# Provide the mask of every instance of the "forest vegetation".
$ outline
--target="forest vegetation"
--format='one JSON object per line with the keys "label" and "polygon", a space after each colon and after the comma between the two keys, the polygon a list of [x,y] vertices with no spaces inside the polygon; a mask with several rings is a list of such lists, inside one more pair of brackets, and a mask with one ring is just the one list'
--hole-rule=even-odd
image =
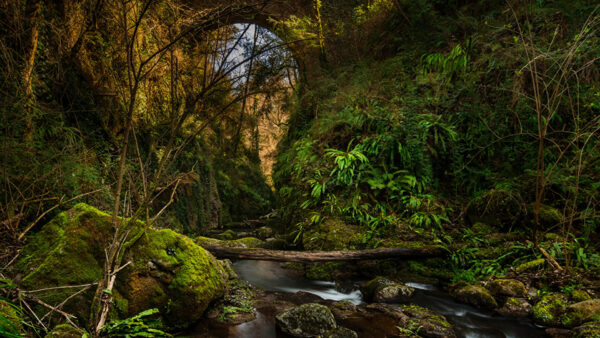
{"label": "forest vegetation", "polygon": [[[459,302],[495,311],[496,315],[525,317],[553,336],[600,337],[600,7],[595,0],[352,0],[202,1],[182,0],[0,0],[0,337],[161,337],[193,335],[196,323],[216,322],[232,326],[255,318],[257,309],[270,295],[245,282],[216,248],[238,255],[257,249],[291,262],[283,265],[306,279],[361,282],[362,301],[379,306],[390,292],[401,298],[413,293],[410,282],[435,285]],[[460,336],[453,323],[431,309],[405,304],[387,336]],[[346,305],[336,303],[325,308],[300,304],[277,315],[278,330],[294,335],[285,317],[303,318],[305,310],[332,317],[333,325],[309,336],[344,337],[367,336],[339,314]],[[393,252],[387,249],[406,249],[407,254],[348,262],[352,253]],[[308,260],[288,259],[294,252]],[[312,257],[336,257],[317,263]]]}

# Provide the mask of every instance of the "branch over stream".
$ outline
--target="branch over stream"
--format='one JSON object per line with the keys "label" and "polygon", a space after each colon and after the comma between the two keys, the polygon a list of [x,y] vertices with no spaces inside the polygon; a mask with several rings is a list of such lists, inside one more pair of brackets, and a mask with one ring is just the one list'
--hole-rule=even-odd
{"label": "branch over stream", "polygon": [[204,248],[209,251],[218,258],[261,260],[288,262],[301,262],[305,263],[329,261],[350,261],[374,259],[401,258],[415,258],[438,257],[446,255],[449,252],[438,246],[427,246],[411,248],[390,248],[359,250],[335,251],[290,251],[278,250],[238,248],[233,248],[203,244]]}

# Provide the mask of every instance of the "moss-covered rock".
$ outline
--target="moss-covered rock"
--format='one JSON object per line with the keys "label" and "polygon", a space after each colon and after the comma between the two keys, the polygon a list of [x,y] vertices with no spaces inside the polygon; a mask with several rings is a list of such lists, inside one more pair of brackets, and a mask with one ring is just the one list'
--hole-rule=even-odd
{"label": "moss-covered rock", "polygon": [[314,303],[308,303],[293,308],[276,315],[276,322],[283,332],[298,337],[312,337],[321,336],[333,329],[337,327],[334,317],[330,310],[326,306]]}
{"label": "moss-covered rock", "polygon": [[534,319],[539,322],[546,325],[559,325],[559,316],[563,313],[566,306],[566,300],[563,295],[557,294],[549,294],[544,296],[532,307],[532,314]]}
{"label": "moss-covered rock", "polygon": [[517,272],[520,273],[542,267],[545,265],[545,260],[544,258],[540,258],[535,260],[524,263],[518,266],[516,269]]}
{"label": "moss-covered rock", "polygon": [[530,303],[526,299],[509,297],[506,301],[504,305],[500,308],[496,310],[500,315],[511,317],[524,317],[528,316],[531,311],[532,307]]}
{"label": "moss-covered rock", "polygon": [[560,320],[561,324],[567,327],[574,327],[579,325],[589,320],[594,319],[600,319],[600,299],[590,299],[588,300],[568,305],[565,309],[564,313],[560,316]]}
{"label": "moss-covered rock", "polygon": [[12,305],[4,301],[0,300],[0,331],[9,332],[15,334],[19,334],[23,333],[22,319],[18,309]]}
{"label": "moss-covered rock", "polygon": [[446,338],[457,337],[452,326],[444,316],[435,313],[429,309],[414,305],[406,305],[402,306],[402,313],[408,316],[408,319],[401,319],[401,327],[413,330],[416,329],[420,336],[427,337],[448,337]]}
{"label": "moss-covered rock", "polygon": [[274,232],[272,228],[267,226],[263,226],[256,229],[256,236],[262,239],[264,239],[268,238],[272,236]]}
{"label": "moss-covered rock", "polygon": [[[540,226],[545,229],[553,227],[562,222],[563,216],[561,211],[553,207],[543,204],[540,206],[539,217]],[[528,222],[532,223],[534,222],[534,218],[535,204],[531,202],[527,207]]]}
{"label": "moss-covered rock", "polygon": [[580,302],[588,300],[592,299],[591,298],[590,294],[588,292],[584,290],[577,289],[572,291],[571,290],[570,296],[571,300],[575,302]]}
{"label": "moss-covered rock", "polygon": [[469,284],[460,284],[452,287],[451,290],[451,294],[457,299],[462,302],[480,307],[493,309],[498,307],[496,300],[492,296],[487,289],[479,285]]}
{"label": "moss-covered rock", "polygon": [[400,283],[395,282],[384,277],[379,276],[366,283],[362,284],[360,288],[364,298],[369,301],[378,302],[390,302],[403,301],[409,299],[412,295],[414,291],[414,288],[408,286]]}
{"label": "moss-covered rock", "polygon": [[[128,317],[150,308],[159,308],[164,319],[171,325],[187,325],[199,319],[210,302],[223,294],[227,275],[215,258],[188,238],[169,230],[156,230],[147,227],[140,221],[124,226],[130,234],[123,247],[122,262],[132,262],[119,273],[113,294],[115,303],[112,313],[112,317]],[[100,279],[104,262],[104,251],[113,235],[112,216],[87,205],[79,204],[71,209],[60,214],[42,228],[40,232],[31,237],[16,265],[16,270],[24,275],[20,286],[26,290],[92,283]],[[64,307],[67,312],[76,314],[81,323],[86,324],[95,290],[91,288],[68,302]],[[41,299],[50,304],[58,304],[74,292],[70,288],[39,293]]]}
{"label": "moss-covered rock", "polygon": [[221,233],[215,235],[214,237],[220,240],[232,240],[236,238],[237,236],[237,235],[233,230],[229,229]]}
{"label": "moss-covered rock", "polygon": [[573,337],[578,338],[600,338],[600,322],[598,321],[591,321],[593,322],[589,322],[577,327],[572,330],[573,336]]}
{"label": "moss-covered rock", "polygon": [[69,324],[61,324],[56,326],[44,337],[47,338],[81,338],[83,333],[71,325]]}
{"label": "moss-covered rock", "polygon": [[330,250],[353,249],[357,248],[360,244],[362,239],[361,231],[355,226],[347,224],[341,220],[337,219],[327,219],[327,220],[305,231],[302,237],[302,241],[303,247],[307,250]]}
{"label": "moss-covered rock", "polygon": [[496,279],[491,282],[488,287],[491,293],[496,296],[515,297],[525,297],[527,293],[527,289],[523,283],[517,280],[513,279]]}
{"label": "moss-covered rock", "polygon": [[497,230],[492,227],[486,224],[481,222],[476,222],[471,228],[472,231],[477,234],[484,235],[488,235],[495,232]]}
{"label": "moss-covered rock", "polygon": [[467,207],[466,214],[467,219],[471,224],[475,224],[481,222],[500,229],[507,229],[516,223],[523,213],[524,209],[520,195],[516,192],[502,189],[492,189],[472,200]]}

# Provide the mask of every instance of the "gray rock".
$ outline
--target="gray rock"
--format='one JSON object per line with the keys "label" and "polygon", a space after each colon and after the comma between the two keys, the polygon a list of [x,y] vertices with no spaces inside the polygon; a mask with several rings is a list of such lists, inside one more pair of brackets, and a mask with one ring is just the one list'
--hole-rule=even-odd
{"label": "gray rock", "polygon": [[296,337],[311,337],[322,336],[337,327],[334,317],[330,310],[326,306],[314,303],[308,303],[292,308],[277,315],[276,320],[277,324],[282,331]]}
{"label": "gray rock", "polygon": [[500,314],[504,316],[515,317],[524,317],[528,316],[531,311],[532,307],[530,303],[526,299],[509,297],[501,308],[496,310]]}

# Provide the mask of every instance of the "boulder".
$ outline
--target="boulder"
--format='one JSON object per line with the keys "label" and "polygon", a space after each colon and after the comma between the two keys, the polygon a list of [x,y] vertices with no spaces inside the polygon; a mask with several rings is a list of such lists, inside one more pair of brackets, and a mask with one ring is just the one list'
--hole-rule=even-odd
{"label": "boulder", "polygon": [[488,290],[481,286],[472,284],[467,284],[465,285],[459,285],[451,288],[451,295],[457,299],[462,302],[480,307],[493,309],[499,307],[496,301],[489,292]]}
{"label": "boulder", "polygon": [[408,286],[400,283],[398,283],[383,277],[377,277],[363,284],[360,288],[364,298],[368,301],[379,302],[395,302],[407,300],[411,297],[414,291],[414,288]]}
{"label": "boulder", "polygon": [[580,326],[576,327],[572,330],[572,337],[579,338],[596,338],[600,337],[600,321],[591,321]]}
{"label": "boulder", "polygon": [[559,324],[559,316],[564,312],[566,304],[566,300],[563,295],[557,294],[549,294],[541,297],[541,299],[533,306],[532,310],[533,318],[537,321],[545,325],[551,326],[555,326]]}
{"label": "boulder", "polygon": [[334,317],[330,310],[326,306],[315,303],[308,303],[292,308],[277,315],[276,320],[278,327],[284,332],[296,337],[315,337],[324,335],[337,327]]}
{"label": "boulder", "polygon": [[472,225],[480,222],[499,229],[508,229],[517,222],[519,218],[523,215],[524,209],[522,199],[519,194],[513,191],[501,189],[491,189],[471,201],[467,207],[466,212],[466,218]]}
{"label": "boulder", "polygon": [[501,315],[509,317],[524,317],[528,316],[531,311],[532,307],[530,303],[526,299],[522,298],[517,298],[509,297],[506,301],[504,305],[500,308],[496,310]]}
{"label": "boulder", "polygon": [[512,279],[496,279],[489,284],[488,288],[492,294],[496,296],[515,297],[525,297],[527,294],[527,290],[524,284],[518,280]]}
{"label": "boulder", "polygon": [[202,236],[198,236],[194,240],[196,244],[205,247],[214,246],[232,248],[261,248],[265,246],[265,242],[257,238],[253,237],[246,237],[234,240],[222,240],[214,238],[206,237]]}
{"label": "boulder", "polygon": [[570,294],[570,298],[575,302],[580,302],[584,301],[592,299],[591,298],[591,297],[587,291],[583,290],[573,290]]}
{"label": "boulder", "polygon": [[560,319],[562,325],[569,327],[574,327],[592,319],[600,317],[600,299],[591,299],[583,301],[566,306],[565,310]]}
{"label": "boulder", "polygon": [[[191,324],[201,318],[205,310],[212,301],[223,295],[228,276],[218,261],[209,253],[188,238],[170,230],[155,230],[138,221],[134,223],[123,223],[129,234],[122,248],[122,262],[129,265],[119,272],[115,287],[112,291],[114,304],[110,318],[125,318],[151,308],[158,308],[163,318],[168,324],[184,326]],[[113,236],[112,216],[85,204],[78,204],[71,209],[58,215],[33,236],[23,250],[15,269],[24,276],[21,282],[21,288],[31,290],[61,286],[87,284],[97,282],[102,274],[105,255],[104,251]],[[87,323],[95,288],[92,287],[70,300],[63,308],[66,312],[75,314],[83,325]],[[42,300],[49,304],[58,304],[80,289],[60,289],[37,293]]]}
{"label": "boulder", "polygon": [[407,322],[401,320],[403,328],[418,328],[418,336],[436,338],[447,337],[457,337],[452,326],[443,315],[439,315],[428,309],[414,305],[406,305],[401,307],[402,311],[409,318]]}

